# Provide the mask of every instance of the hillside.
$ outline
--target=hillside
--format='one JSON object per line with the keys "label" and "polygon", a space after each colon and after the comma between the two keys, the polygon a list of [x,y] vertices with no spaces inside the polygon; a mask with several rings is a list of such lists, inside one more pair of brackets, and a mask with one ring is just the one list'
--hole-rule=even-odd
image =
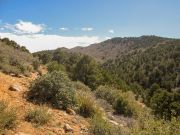
{"label": "hillside", "polygon": [[[8,103],[8,107],[11,108],[15,109],[17,114],[16,123],[15,127],[13,127],[13,129],[6,131],[6,135],[50,135],[48,134],[57,135],[68,134],[70,133],[65,133],[64,126],[65,124],[69,124],[73,129],[73,134],[78,135],[82,133],[82,129],[87,127],[89,125],[84,118],[81,117],[77,115],[71,115],[61,110],[48,107],[48,111],[52,114],[51,122],[50,120],[46,125],[38,127],[28,122],[25,118],[29,110],[33,108],[40,108],[40,106],[34,104],[26,99],[28,90],[29,90],[29,86],[33,80],[34,80],[38,77],[38,73],[33,73],[28,77],[24,77],[20,78],[11,76],[0,72],[0,102],[4,101]],[[20,91],[13,91],[9,89],[12,85],[16,85],[19,87]],[[2,124],[0,127],[0,134],[3,134],[1,130],[2,130]],[[0,122],[2,122],[2,116],[1,115]]]}
{"label": "hillside", "polygon": [[[47,51],[35,53],[35,55],[39,57],[42,61],[49,59],[43,64],[45,64],[51,61],[55,61],[62,66],[69,75],[72,80],[78,80],[89,86],[90,88],[95,89],[100,85],[112,85],[117,87],[123,90],[128,90],[132,91],[148,106],[152,108],[155,112],[157,116],[163,117],[170,120],[172,116],[179,116],[179,107],[180,73],[179,71],[180,67],[179,63],[180,59],[180,50],[179,48],[180,44],[180,40],[176,39],[172,39],[153,36],[143,36],[136,38],[116,38],[108,40],[98,44],[91,45],[80,49],[76,48],[70,50],[64,49],[59,49],[51,51]],[[161,100],[165,100],[163,94],[168,96],[167,100],[169,109],[166,111],[167,105],[159,107],[155,107]],[[93,58],[88,58],[87,56],[83,56],[83,54],[89,55]],[[97,60],[104,63],[99,63],[93,60],[94,58]],[[54,63],[49,66],[57,67]],[[78,53],[83,53],[81,55]]]}
{"label": "hillside", "polygon": [[121,38],[119,37],[110,39],[100,43],[91,45],[87,47],[76,47],[71,49],[72,52],[80,53],[85,54],[91,56],[100,61],[105,61],[110,59],[114,59],[123,55],[126,55],[136,50],[143,50],[154,45],[155,45],[167,42],[168,41],[173,39],[154,36],[142,36],[140,37],[133,37]]}
{"label": "hillside", "polygon": [[159,84],[161,88],[165,88],[169,91],[179,91],[180,89],[180,81],[179,83],[180,77],[180,62],[179,64],[180,58],[180,40],[176,40],[172,41],[169,41],[163,44],[159,44],[146,48],[148,49],[141,50],[137,50],[132,53],[125,55],[122,56],[113,60],[106,61],[103,65],[104,67],[109,69],[111,73],[117,74],[116,75],[116,76],[121,78],[127,82],[128,84],[133,82],[137,82],[138,83],[145,88],[150,88],[150,86],[154,83],[155,83]]}
{"label": "hillside", "polygon": [[[50,50],[38,52],[32,54],[12,41],[6,40],[2,41],[2,47],[5,51],[1,54],[6,61],[2,65],[8,64],[11,70],[16,69],[24,65],[21,61],[25,62],[23,58],[30,58],[25,61],[31,66],[36,62],[39,73],[35,70],[28,70],[29,76],[11,74],[17,72],[5,72],[7,70],[2,70],[5,74],[0,72],[0,134],[2,133],[22,135],[23,133],[32,134],[78,134],[85,134],[102,135],[106,134],[119,135],[117,134],[127,135],[132,134],[132,135],[148,133],[171,135],[173,130],[179,135],[179,116],[180,108],[179,80],[180,40],[167,39],[151,36],[143,36],[138,38],[128,38],[128,40],[118,38],[106,41],[101,44],[110,43],[117,44],[123,48],[126,53],[120,53],[117,57],[104,59],[102,63],[90,56],[74,52],[65,48],[59,48],[55,50]],[[17,64],[11,64],[11,55],[17,60]],[[9,53],[13,50],[19,53],[14,56]],[[19,70],[18,74],[25,74],[24,70]],[[8,106],[4,105],[4,101],[7,101]],[[39,60],[42,66],[39,66]],[[112,48],[116,48],[115,44]]]}
{"label": "hillside", "polygon": [[151,107],[156,115],[162,118],[169,119],[173,116],[179,116],[180,108],[180,97],[179,99],[180,93],[180,62],[179,64],[180,58],[180,40],[172,40],[174,41],[169,41],[165,43],[155,45],[147,48],[148,49],[134,51],[134,52],[120,57],[113,60],[110,60],[104,63],[103,66],[110,74],[116,78],[121,79],[127,83],[130,87],[127,89],[133,90],[138,97],[142,98],[144,103],[148,106]]}
{"label": "hillside", "polygon": [[23,46],[18,45],[16,42],[12,41],[7,38],[3,38],[5,39],[0,39],[0,70],[6,73],[13,73],[17,75],[22,74],[28,75],[31,71],[36,70],[38,66],[38,59],[37,59]]}

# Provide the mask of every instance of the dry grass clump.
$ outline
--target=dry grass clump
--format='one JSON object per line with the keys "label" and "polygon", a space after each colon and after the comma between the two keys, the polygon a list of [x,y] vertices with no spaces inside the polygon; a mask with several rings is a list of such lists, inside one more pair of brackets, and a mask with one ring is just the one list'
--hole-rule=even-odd
{"label": "dry grass clump", "polygon": [[46,107],[41,106],[39,107],[28,110],[26,117],[26,119],[27,121],[32,123],[38,126],[41,125],[47,124],[50,120],[51,116],[51,115]]}
{"label": "dry grass clump", "polygon": [[16,125],[16,121],[17,117],[16,114],[16,110],[13,108],[7,106],[9,105],[5,102],[4,101],[0,101],[0,134],[4,134],[7,129],[10,129],[15,127]]}

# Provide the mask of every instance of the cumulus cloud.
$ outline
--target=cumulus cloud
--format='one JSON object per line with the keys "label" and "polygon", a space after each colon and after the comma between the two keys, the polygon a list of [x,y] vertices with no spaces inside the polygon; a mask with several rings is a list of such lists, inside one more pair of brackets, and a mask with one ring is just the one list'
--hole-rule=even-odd
{"label": "cumulus cloud", "polygon": [[69,29],[65,27],[61,27],[60,29],[61,31],[65,31],[69,30]]}
{"label": "cumulus cloud", "polygon": [[1,31],[0,36],[2,38],[6,37],[8,38],[15,41],[19,44],[25,46],[32,52],[43,50],[55,49],[61,47],[74,48],[72,47],[79,46],[87,46],[91,44],[100,42],[102,41],[99,37],[95,36],[76,36],[78,37],[72,36],[66,36],[54,35],[36,34],[20,34],[22,35],[11,33],[2,33]]}
{"label": "cumulus cloud", "polygon": [[112,29],[111,28],[108,32],[112,34],[114,33],[114,30]]}
{"label": "cumulus cloud", "polygon": [[34,34],[38,33],[43,32],[44,28],[45,30],[45,25],[43,24],[34,24],[31,22],[24,21],[20,20],[21,21],[17,21],[19,22],[15,24],[5,24],[4,28],[5,28],[12,31],[13,32],[17,34]]}
{"label": "cumulus cloud", "polygon": [[34,24],[31,22],[18,21],[20,22],[16,24],[15,25],[16,29],[17,29],[22,32],[27,33],[34,33],[32,34],[37,33],[38,33],[42,31],[43,31],[43,24]]}
{"label": "cumulus cloud", "polygon": [[94,29],[91,27],[84,27],[80,29],[83,31],[92,31]]}

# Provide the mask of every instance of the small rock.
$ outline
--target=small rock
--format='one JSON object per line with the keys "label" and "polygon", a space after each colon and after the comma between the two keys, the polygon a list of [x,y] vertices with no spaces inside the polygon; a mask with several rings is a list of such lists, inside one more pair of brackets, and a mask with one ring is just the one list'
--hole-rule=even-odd
{"label": "small rock", "polygon": [[83,132],[87,132],[89,130],[83,125],[81,125],[81,131]]}
{"label": "small rock", "polygon": [[21,91],[21,90],[20,86],[16,85],[11,85],[9,88],[9,90],[14,91]]}
{"label": "small rock", "polygon": [[13,73],[8,74],[13,77],[17,76]]}
{"label": "small rock", "polygon": [[108,116],[110,120],[114,120],[115,119],[114,116],[110,115]]}
{"label": "small rock", "polygon": [[75,111],[69,108],[68,109],[67,107],[66,112],[71,115],[75,115],[77,113]]}
{"label": "small rock", "polygon": [[69,124],[65,124],[64,127],[65,132],[73,132],[73,129]]}
{"label": "small rock", "polygon": [[108,121],[114,125],[120,125],[118,123],[112,120],[110,120]]}
{"label": "small rock", "polygon": [[58,128],[54,128],[53,127],[52,132],[56,133],[52,135],[57,135],[60,131],[60,129]]}
{"label": "small rock", "polygon": [[18,74],[17,77],[19,78],[23,78],[25,76],[21,74]]}

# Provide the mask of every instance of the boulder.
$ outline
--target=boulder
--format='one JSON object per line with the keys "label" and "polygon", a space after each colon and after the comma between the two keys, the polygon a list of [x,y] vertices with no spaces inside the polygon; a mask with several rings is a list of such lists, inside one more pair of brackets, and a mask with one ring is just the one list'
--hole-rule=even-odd
{"label": "boulder", "polygon": [[21,91],[21,87],[18,85],[11,85],[9,88],[9,90],[14,91]]}

